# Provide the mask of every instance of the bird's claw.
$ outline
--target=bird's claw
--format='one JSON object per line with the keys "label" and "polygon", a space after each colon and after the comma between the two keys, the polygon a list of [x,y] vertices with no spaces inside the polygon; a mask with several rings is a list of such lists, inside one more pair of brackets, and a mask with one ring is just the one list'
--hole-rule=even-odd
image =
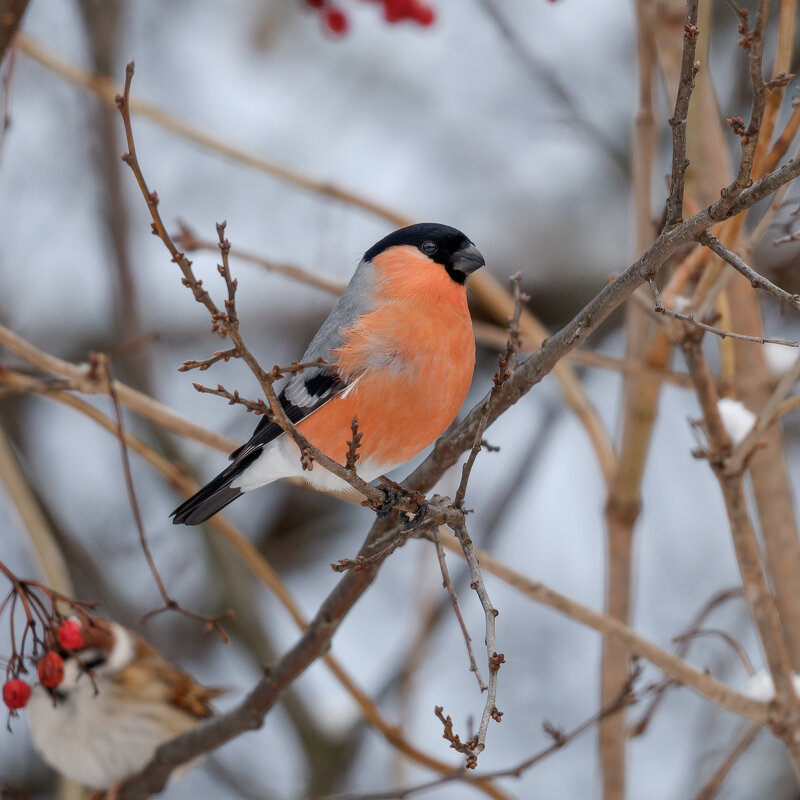
{"label": "bird's claw", "polygon": [[402,493],[393,487],[382,486],[381,488],[385,496],[384,502],[373,508],[378,518],[383,520],[389,517],[399,501],[402,497]]}
{"label": "bird's claw", "polygon": [[[428,510],[428,504],[426,498],[421,493],[409,490],[385,476],[380,476],[379,480],[385,497],[384,502],[373,508],[379,519],[386,519],[403,498],[407,498],[415,502],[417,507],[411,516],[401,523],[404,530],[408,530],[417,526],[424,518]],[[404,512],[409,514],[412,512]]]}
{"label": "bird's claw", "polygon": [[412,516],[406,519],[401,526],[403,530],[407,531],[415,528],[423,521],[428,511],[429,505],[427,500],[423,499],[418,505],[417,509]]}

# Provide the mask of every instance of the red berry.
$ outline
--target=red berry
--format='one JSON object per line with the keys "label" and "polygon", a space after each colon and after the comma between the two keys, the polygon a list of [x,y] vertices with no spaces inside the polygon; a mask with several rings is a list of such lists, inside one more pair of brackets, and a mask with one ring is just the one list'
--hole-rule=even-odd
{"label": "red berry", "polygon": [[388,23],[393,24],[403,20],[411,16],[413,12],[414,0],[385,0],[384,5],[384,15],[385,19]]}
{"label": "red berry", "polygon": [[80,622],[75,619],[67,619],[58,627],[58,638],[60,646],[66,650],[77,650],[83,647],[83,639]]}
{"label": "red berry", "polygon": [[430,26],[435,20],[435,13],[433,8],[429,6],[421,4],[416,4],[412,16],[417,23],[423,26]]}
{"label": "red berry", "polygon": [[12,711],[23,708],[27,703],[31,694],[31,687],[21,679],[15,678],[6,682],[3,686],[2,692],[4,704]]}
{"label": "red berry", "polygon": [[309,7],[317,9],[322,7],[325,3],[325,0],[306,0],[306,2]]}
{"label": "red berry", "polygon": [[325,24],[331,32],[337,35],[343,35],[348,30],[348,21],[347,17],[339,8],[331,6],[325,10],[323,16]]}
{"label": "red berry", "polygon": [[61,684],[64,678],[64,665],[63,658],[58,654],[50,650],[37,664],[37,670],[40,681],[42,685],[48,688],[54,688]]}

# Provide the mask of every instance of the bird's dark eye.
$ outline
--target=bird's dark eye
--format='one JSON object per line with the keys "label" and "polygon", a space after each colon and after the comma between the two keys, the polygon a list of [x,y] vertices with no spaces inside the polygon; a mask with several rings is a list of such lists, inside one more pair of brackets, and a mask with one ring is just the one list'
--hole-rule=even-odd
{"label": "bird's dark eye", "polygon": [[438,249],[438,247],[436,243],[432,241],[424,241],[421,247],[422,252],[428,255],[432,255],[436,253]]}

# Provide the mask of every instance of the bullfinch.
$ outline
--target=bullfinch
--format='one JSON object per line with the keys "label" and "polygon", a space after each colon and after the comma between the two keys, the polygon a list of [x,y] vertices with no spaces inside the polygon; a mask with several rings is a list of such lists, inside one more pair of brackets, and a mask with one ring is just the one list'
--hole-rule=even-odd
{"label": "bullfinch", "polygon": [[[278,397],[287,415],[309,441],[331,458],[343,463],[352,434],[351,422],[356,416],[361,437],[358,472],[367,482],[405,463],[430,444],[451,424],[468,394],[474,369],[475,344],[464,284],[470,274],[485,264],[482,254],[462,232],[443,224],[421,223],[394,231],[366,251],[344,293],[303,354],[301,364],[324,359],[327,364],[308,368],[289,379]],[[299,477],[320,490],[347,491],[350,485],[323,468],[304,470],[297,444],[266,416],[261,419],[251,439],[231,454],[231,464],[172,513],[174,524],[200,524],[244,493],[284,477]]]}

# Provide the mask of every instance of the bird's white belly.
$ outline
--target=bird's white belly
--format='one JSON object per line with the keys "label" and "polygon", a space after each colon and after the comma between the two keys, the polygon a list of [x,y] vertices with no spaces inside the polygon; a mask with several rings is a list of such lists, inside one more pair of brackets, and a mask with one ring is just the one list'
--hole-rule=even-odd
{"label": "bird's white belly", "polygon": [[[314,463],[311,470],[304,470],[301,463],[300,452],[293,440],[284,433],[264,447],[260,456],[231,483],[231,488],[240,488],[244,493],[282,478],[300,478],[319,490],[340,492],[353,490],[349,484],[318,464]],[[358,463],[357,470],[359,476],[367,482],[395,468],[398,464],[377,464],[370,460]]]}
{"label": "bird's white belly", "polygon": [[157,746],[170,735],[157,720],[158,710],[147,703],[125,709],[125,713],[112,696],[114,692],[102,691],[96,695],[88,677],[84,675],[81,686],[70,692],[66,700],[55,705],[49,693],[40,686],[34,688],[28,710],[30,729],[35,746],[49,763],[65,776],[82,784],[98,789],[107,788],[142,768],[151,758]]}

